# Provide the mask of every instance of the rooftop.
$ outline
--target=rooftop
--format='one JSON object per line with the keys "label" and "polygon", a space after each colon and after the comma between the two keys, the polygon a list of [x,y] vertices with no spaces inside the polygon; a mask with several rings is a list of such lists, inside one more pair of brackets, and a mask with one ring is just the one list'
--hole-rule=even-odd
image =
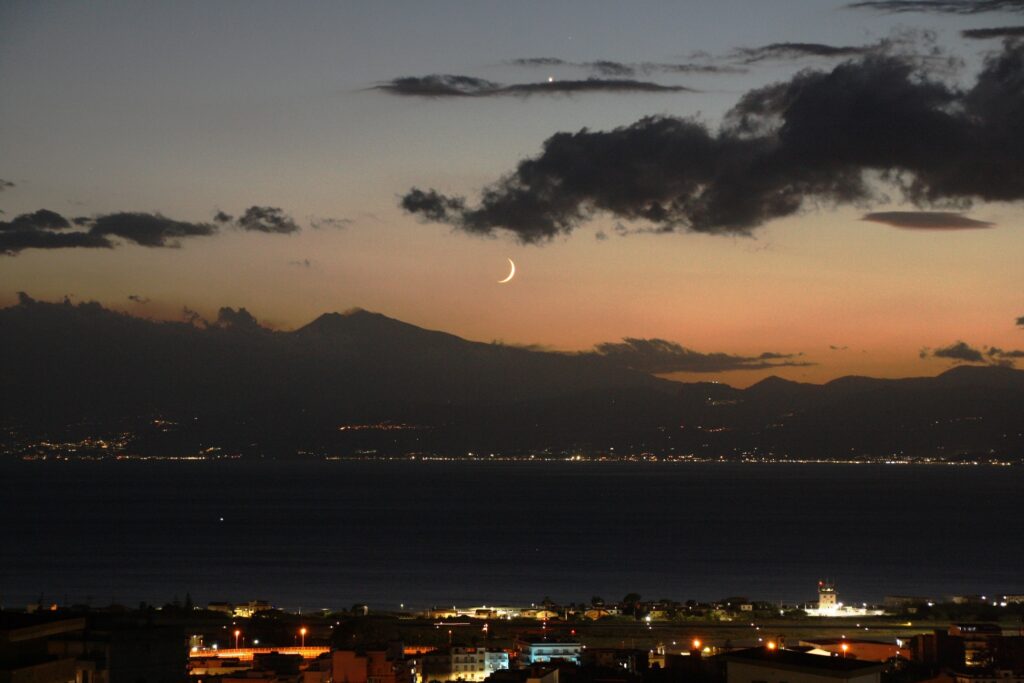
{"label": "rooftop", "polygon": [[816,655],[782,649],[770,649],[765,646],[731,652],[722,657],[727,662],[732,662],[811,672],[821,675],[828,675],[845,678],[881,671],[883,664],[876,662],[868,662],[847,658]]}

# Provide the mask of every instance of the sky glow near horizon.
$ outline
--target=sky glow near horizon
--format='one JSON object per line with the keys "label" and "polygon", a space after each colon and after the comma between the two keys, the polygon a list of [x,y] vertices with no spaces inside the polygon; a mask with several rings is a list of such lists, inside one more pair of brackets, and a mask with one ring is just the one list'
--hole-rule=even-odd
{"label": "sky glow near horizon", "polygon": [[[792,0],[621,4],[578,0],[565,2],[199,3],[6,3],[0,12],[0,165],[2,222],[45,207],[67,217],[155,211],[175,220],[212,223],[217,210],[239,217],[249,206],[279,207],[303,228],[295,234],[273,234],[224,225],[216,235],[182,238],[180,248],[153,248],[125,243],[113,249],[29,249],[0,258],[0,305],[14,304],[18,290],[44,300],[93,301],[146,318],[179,319],[184,305],[213,318],[220,306],[245,307],[263,323],[281,329],[297,328],[324,312],[359,307],[468,338],[580,351],[625,337],[667,339],[699,352],[754,356],[767,352],[794,354],[811,365],[673,376],[688,380],[718,380],[743,387],[770,374],[814,383],[849,374],[896,377],[937,373],[951,366],[948,358],[919,358],[919,351],[964,341],[975,348],[1024,349],[1024,267],[1024,203],[978,201],[963,214],[995,225],[979,229],[908,229],[861,219],[868,212],[916,210],[889,187],[890,201],[867,206],[822,204],[767,223],[747,237],[688,233],[619,235],[617,217],[602,213],[570,234],[536,245],[519,243],[506,234],[483,238],[409,215],[398,202],[413,186],[478,199],[480,190],[509,173],[556,132],[608,131],[652,115],[695,117],[714,129],[747,91],[791,78],[802,69],[830,70],[843,60],[818,56],[741,62],[735,50],[786,42],[858,47],[913,32],[934,31],[935,45],[964,63],[947,78],[967,86],[1000,40],[967,40],[960,30],[1024,24],[1020,10],[974,14],[890,13],[843,7],[846,3]],[[722,73],[640,71],[632,79],[693,89],[688,92],[597,92],[471,97],[405,97],[375,88],[397,78],[455,73],[506,85],[597,77],[581,64],[601,60],[633,64],[702,63],[743,71]],[[511,61],[544,56],[571,64],[526,68]],[[518,266],[512,283],[496,284],[508,272],[508,257]]]}

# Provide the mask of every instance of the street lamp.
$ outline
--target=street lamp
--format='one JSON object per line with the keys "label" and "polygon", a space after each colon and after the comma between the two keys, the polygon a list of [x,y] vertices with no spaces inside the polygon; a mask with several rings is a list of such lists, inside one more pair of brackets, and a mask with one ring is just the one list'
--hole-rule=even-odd
{"label": "street lamp", "polygon": [[850,647],[849,644],[844,642],[840,645],[843,655],[843,657],[846,658]]}
{"label": "street lamp", "polygon": [[241,634],[241,632],[239,629],[235,629],[233,633],[235,640],[235,649],[238,649],[239,645],[239,638]]}
{"label": "street lamp", "polygon": [[303,626],[304,627],[301,627],[299,631],[301,638],[301,647],[305,648],[304,647],[305,637],[307,633],[307,628]]}

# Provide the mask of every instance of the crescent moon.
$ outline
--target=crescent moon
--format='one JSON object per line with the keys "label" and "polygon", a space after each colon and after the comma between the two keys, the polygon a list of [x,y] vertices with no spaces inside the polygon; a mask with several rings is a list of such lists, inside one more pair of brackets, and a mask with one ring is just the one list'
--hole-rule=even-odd
{"label": "crescent moon", "polygon": [[511,268],[509,274],[503,279],[498,281],[498,283],[507,283],[512,280],[516,272],[516,267],[514,263],[511,258],[508,258],[509,263]]}

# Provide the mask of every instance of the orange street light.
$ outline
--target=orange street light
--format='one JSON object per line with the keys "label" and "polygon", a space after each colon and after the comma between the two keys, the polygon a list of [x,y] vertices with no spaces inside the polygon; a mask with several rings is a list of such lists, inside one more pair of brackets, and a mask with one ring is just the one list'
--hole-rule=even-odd
{"label": "orange street light", "polygon": [[768,650],[774,651],[777,647],[777,646],[776,642],[772,641],[768,641],[767,646]]}
{"label": "orange street light", "polygon": [[241,634],[241,632],[239,629],[235,629],[233,633],[235,640],[235,649],[238,649],[239,645],[239,638]]}
{"label": "orange street light", "polygon": [[300,628],[299,633],[301,637],[301,647],[304,647],[305,637],[307,633],[307,628],[304,626]]}
{"label": "orange street light", "polygon": [[849,644],[844,642],[840,646],[843,653],[843,657],[845,658],[850,648]]}
{"label": "orange street light", "polygon": [[701,648],[702,643],[700,639],[695,638],[692,642],[692,649],[695,650],[700,650]]}

